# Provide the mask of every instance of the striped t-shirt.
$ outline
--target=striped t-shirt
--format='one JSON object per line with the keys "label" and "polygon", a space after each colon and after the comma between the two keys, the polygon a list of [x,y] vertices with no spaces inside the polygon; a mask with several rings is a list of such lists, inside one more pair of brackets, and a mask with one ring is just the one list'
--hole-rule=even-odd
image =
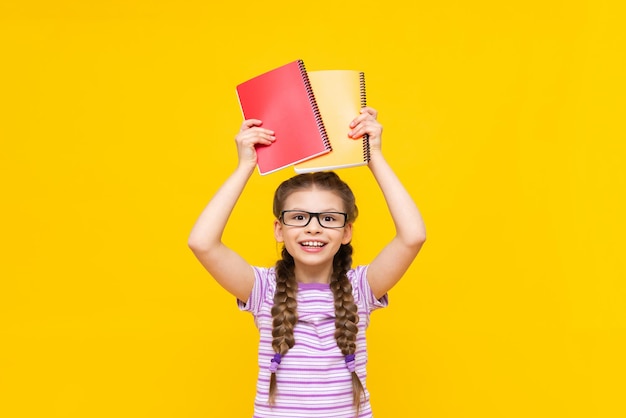
{"label": "striped t-shirt", "polygon": [[[295,344],[283,357],[276,373],[277,383],[277,394],[274,405],[270,407],[268,401],[270,375],[269,366],[275,353],[272,347],[272,320],[271,311],[276,285],[274,268],[254,267],[255,281],[249,300],[245,303],[238,301],[240,310],[251,312],[260,333],[257,391],[254,407],[254,418],[303,418],[355,418],[355,410],[353,406],[351,375],[346,366],[345,359],[338,347],[334,337],[335,327],[334,300],[329,284],[307,283],[298,283],[297,306],[298,322],[294,330]],[[359,316],[356,358],[356,371],[365,389],[365,397],[360,409],[359,418],[372,417],[369,394],[365,385],[367,356],[365,332],[369,322],[369,315],[375,309],[387,306],[388,300],[387,294],[378,301],[373,294],[366,279],[367,266],[360,266],[349,271],[348,276],[353,288],[353,293]]]}

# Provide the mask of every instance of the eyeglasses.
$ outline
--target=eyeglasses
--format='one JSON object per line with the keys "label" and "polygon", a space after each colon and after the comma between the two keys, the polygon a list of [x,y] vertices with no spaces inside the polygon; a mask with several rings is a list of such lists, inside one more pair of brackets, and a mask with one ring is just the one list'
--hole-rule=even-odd
{"label": "eyeglasses", "polygon": [[345,226],[347,219],[347,213],[339,212],[322,212],[318,213],[296,210],[283,210],[280,218],[283,224],[289,226],[304,227],[308,225],[313,217],[317,218],[320,225],[325,228],[341,228]]}

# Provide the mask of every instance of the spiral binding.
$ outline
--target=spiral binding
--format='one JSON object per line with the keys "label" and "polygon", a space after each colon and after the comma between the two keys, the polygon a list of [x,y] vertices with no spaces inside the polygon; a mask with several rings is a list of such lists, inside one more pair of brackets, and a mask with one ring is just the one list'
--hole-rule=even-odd
{"label": "spiral binding", "polygon": [[[366,100],[365,77],[364,72],[359,72],[360,94],[360,99],[362,108],[367,106]],[[365,162],[369,162],[370,158],[370,148],[368,135],[364,135],[363,140],[363,157]]]}
{"label": "spiral binding", "polygon": [[315,120],[319,130],[326,149],[331,150],[332,149],[318,106],[308,76],[303,60],[298,60],[299,66],[300,71],[302,76],[311,106],[314,114]]}

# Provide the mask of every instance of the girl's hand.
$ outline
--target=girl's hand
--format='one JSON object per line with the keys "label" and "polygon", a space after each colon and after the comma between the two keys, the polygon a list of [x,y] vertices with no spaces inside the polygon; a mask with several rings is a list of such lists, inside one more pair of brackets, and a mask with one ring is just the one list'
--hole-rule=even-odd
{"label": "girl's hand", "polygon": [[381,152],[381,147],[382,125],[376,120],[378,112],[374,109],[370,107],[365,107],[361,109],[360,115],[351,122],[350,126],[351,130],[349,133],[349,137],[356,139],[363,137],[364,135],[368,135],[370,148],[370,152]]}
{"label": "girl's hand", "polygon": [[236,135],[235,140],[237,147],[238,157],[240,166],[249,166],[254,167],[257,162],[257,155],[255,147],[257,145],[269,145],[273,143],[275,139],[274,132],[270,130],[259,127],[262,125],[262,121],[255,119],[247,119],[242,124],[239,133]]}

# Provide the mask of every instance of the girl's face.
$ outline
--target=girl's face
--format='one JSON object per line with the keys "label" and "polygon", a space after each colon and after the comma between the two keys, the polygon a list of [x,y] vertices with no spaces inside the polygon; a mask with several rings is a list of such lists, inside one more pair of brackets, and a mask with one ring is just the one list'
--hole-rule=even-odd
{"label": "girl's face", "polygon": [[[306,226],[289,226],[277,219],[274,224],[275,237],[278,242],[283,242],[287,250],[294,258],[296,265],[300,264],[304,266],[332,266],[333,258],[342,244],[348,244],[352,237],[352,224],[346,223],[344,227],[338,228],[330,228],[322,227],[318,218],[313,216]],[[327,190],[312,189],[294,192],[288,196],[284,203],[283,210],[293,210],[316,213],[331,212],[345,212],[342,199],[334,193]],[[287,219],[287,223],[295,223],[307,217],[296,214],[296,218],[292,221]],[[321,216],[323,222],[335,218]]]}

